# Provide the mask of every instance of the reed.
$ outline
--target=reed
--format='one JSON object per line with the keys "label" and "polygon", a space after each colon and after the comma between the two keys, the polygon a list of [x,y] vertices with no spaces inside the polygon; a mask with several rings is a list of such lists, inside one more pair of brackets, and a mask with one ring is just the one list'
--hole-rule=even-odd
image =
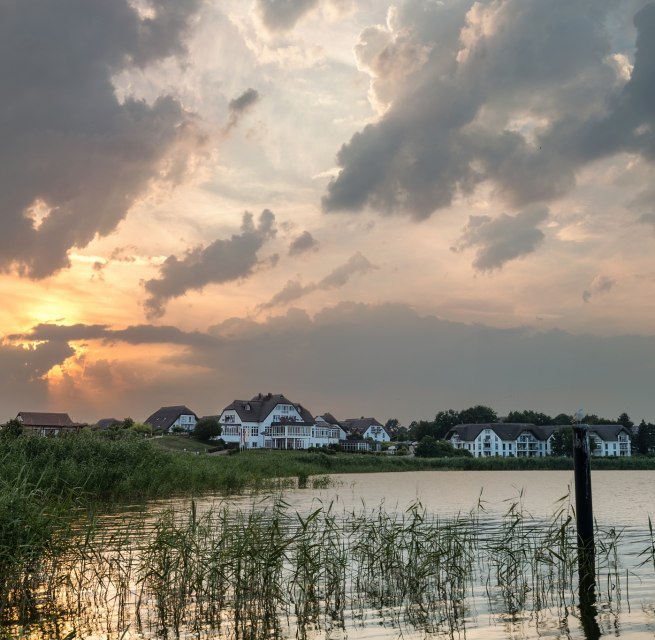
{"label": "reed", "polygon": [[[78,520],[74,538],[56,559],[40,566],[50,571],[30,575],[32,594],[40,594],[32,611],[54,613],[81,634],[120,637],[128,628],[147,637],[220,636],[249,639],[295,634],[302,639],[316,630],[344,629],[347,622],[363,624],[369,610],[396,627],[452,636],[463,631],[473,606],[474,594],[485,590],[491,614],[517,623],[529,616],[538,621],[548,610],[563,619],[575,606],[577,551],[570,507],[565,497],[551,520],[535,520],[524,510],[520,496],[509,504],[502,521],[488,523],[481,508],[446,520],[429,513],[418,501],[399,513],[381,506],[336,514],[334,504],[318,504],[307,514],[296,513],[281,498],[237,510],[220,503],[202,512],[194,501],[184,510],[165,509],[154,515],[133,514],[130,519],[112,523],[107,515]],[[598,596],[606,610],[616,610],[624,598],[618,580],[620,531],[598,529]],[[15,606],[15,596],[4,599]]]}

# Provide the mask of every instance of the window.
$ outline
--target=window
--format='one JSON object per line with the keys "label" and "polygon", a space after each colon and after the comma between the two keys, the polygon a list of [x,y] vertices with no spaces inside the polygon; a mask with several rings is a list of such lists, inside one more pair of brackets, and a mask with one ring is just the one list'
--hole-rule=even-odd
{"label": "window", "polygon": [[259,434],[259,427],[257,426],[252,426],[250,430],[251,432],[251,436],[258,436]]}

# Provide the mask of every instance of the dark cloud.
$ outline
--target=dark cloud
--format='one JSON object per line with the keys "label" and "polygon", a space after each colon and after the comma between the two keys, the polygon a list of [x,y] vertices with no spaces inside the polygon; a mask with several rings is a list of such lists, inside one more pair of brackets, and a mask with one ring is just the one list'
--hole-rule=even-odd
{"label": "dark cloud", "polygon": [[[516,406],[528,406],[553,414],[571,412],[582,404],[600,415],[616,416],[625,406],[632,417],[655,417],[649,403],[652,365],[655,358],[655,338],[648,336],[601,337],[571,334],[563,331],[536,332],[528,328],[499,329],[442,320],[433,316],[422,316],[406,306],[343,303],[318,313],[313,319],[297,310],[261,323],[234,319],[211,329],[226,340],[213,365],[231,371],[223,391],[225,402],[262,390],[284,392],[317,413],[328,410],[340,417],[370,415],[383,419],[394,416],[406,421],[432,417],[440,409],[463,408],[479,403],[488,404],[502,413]],[[194,364],[182,355],[180,363]]]}
{"label": "dark cloud", "polygon": [[318,243],[309,231],[305,231],[295,238],[291,243],[289,247],[288,254],[290,256],[297,256],[310,251],[316,250]]}
{"label": "dark cloud", "polygon": [[[69,411],[75,419],[96,419],[104,415],[131,415],[141,420],[162,405],[183,403],[200,413],[217,413],[235,398],[249,397],[260,391],[282,392],[318,413],[329,410],[339,417],[373,415],[382,420],[395,416],[406,424],[415,419],[429,418],[442,409],[460,409],[482,402],[502,413],[517,407],[532,407],[552,415],[585,406],[591,412],[612,417],[625,409],[635,419],[655,420],[650,402],[655,345],[655,337],[629,335],[609,337],[575,335],[562,331],[537,332],[527,327],[504,329],[446,321],[433,316],[422,316],[407,306],[390,304],[377,306],[343,303],[318,312],[313,318],[297,308],[262,322],[233,318],[211,328],[204,337],[213,343],[189,337],[190,348],[171,353],[165,360],[147,361],[142,368],[115,360],[84,361],[85,379],[70,381],[70,394],[52,410]],[[40,325],[33,334],[47,340],[32,349],[6,344],[0,345],[1,384],[0,397],[8,418],[23,410],[45,410],[50,405],[43,375],[53,366],[61,364],[74,353],[66,341],[122,333],[99,325],[56,328]],[[94,383],[99,391],[83,399],[85,386]],[[139,342],[135,336],[133,344],[149,344],[149,335]]]}
{"label": "dark cloud", "polygon": [[337,268],[318,282],[305,285],[296,280],[289,280],[284,288],[276,294],[267,302],[260,305],[260,310],[287,305],[311,293],[321,290],[330,290],[343,287],[354,275],[363,274],[378,268],[359,252],[354,255],[344,264]]}
{"label": "dark cloud", "polygon": [[36,325],[28,333],[9,335],[9,340],[15,341],[19,340],[56,342],[62,343],[96,340],[101,340],[108,343],[122,342],[134,345],[151,344],[168,344],[202,348],[216,346],[220,343],[216,338],[200,332],[185,332],[172,326],[136,325],[129,326],[124,329],[113,329],[106,325],[97,324],[91,325],[80,324],[70,325],[62,325],[45,323]]}
{"label": "dark cloud", "polygon": [[277,32],[286,31],[294,27],[297,22],[310,11],[319,5],[320,0],[256,0],[256,10],[261,19],[263,24],[272,32]]}
{"label": "dark cloud", "polygon": [[592,297],[600,294],[609,292],[617,282],[608,276],[600,275],[595,276],[590,285],[589,289],[583,291],[582,297],[584,302],[589,303]]}
{"label": "dark cloud", "polygon": [[129,0],[94,2],[71,0],[44,3],[37,0],[10,0],[4,3],[0,23],[0,83],[3,98],[0,113],[0,177],[2,233],[0,237],[0,268],[16,267],[20,273],[36,278],[45,277],[69,265],[68,252],[72,247],[84,247],[97,235],[106,235],[115,229],[134,201],[155,178],[179,179],[186,157],[204,142],[193,117],[171,96],[160,96],[150,104],[130,97],[120,102],[112,84],[112,77],[129,67],[143,67],[164,57],[181,54],[186,33],[201,0],[156,0],[150,3],[151,17],[142,17]]}
{"label": "dark cloud", "polygon": [[380,120],[356,133],[337,155],[340,173],[329,185],[323,200],[324,211],[372,209],[383,214],[403,213],[420,220],[451,204],[454,198],[486,183],[511,206],[518,208],[560,197],[575,185],[576,172],[581,166],[603,156],[628,151],[655,158],[655,5],[649,4],[636,14],[637,41],[634,68],[626,85],[612,62],[613,44],[607,26],[613,6],[606,0],[557,0],[548,4],[537,0],[505,0],[488,4],[464,0],[447,3],[426,3],[421,0],[405,0],[391,15],[387,25],[365,29],[355,50],[361,66],[371,74],[373,96],[386,109]]}
{"label": "dark cloud", "polygon": [[502,214],[494,219],[486,215],[476,216],[470,216],[467,224],[458,242],[452,249],[457,252],[462,251],[470,247],[477,247],[477,251],[473,266],[479,271],[490,271],[494,269],[500,269],[507,261],[532,253],[544,241],[544,234],[536,227],[548,218],[549,213],[547,207],[533,206],[513,216]]}
{"label": "dark cloud", "polygon": [[51,342],[44,342],[32,347],[12,344],[3,340],[0,344],[0,405],[4,413],[0,417],[0,423],[17,415],[18,411],[43,410],[48,409],[48,387],[45,376],[51,368],[62,363],[68,358],[74,355],[74,351],[67,343]]}
{"label": "dark cloud", "polygon": [[230,101],[228,106],[229,110],[229,117],[227,125],[224,127],[223,132],[228,134],[231,129],[237,126],[243,114],[249,110],[260,100],[261,96],[255,89],[250,88],[238,97]]}
{"label": "dark cloud", "polygon": [[209,284],[218,284],[245,278],[252,274],[256,267],[263,265],[258,259],[258,252],[268,240],[275,236],[275,215],[267,209],[260,214],[257,226],[255,226],[252,214],[247,212],[243,216],[241,233],[233,235],[229,240],[217,240],[205,247],[198,246],[186,252],[182,260],[171,254],[160,267],[160,277],[146,281],[144,285],[148,296],[145,305],[148,317],[160,317],[164,314],[167,301],[183,295],[190,290],[198,290]]}

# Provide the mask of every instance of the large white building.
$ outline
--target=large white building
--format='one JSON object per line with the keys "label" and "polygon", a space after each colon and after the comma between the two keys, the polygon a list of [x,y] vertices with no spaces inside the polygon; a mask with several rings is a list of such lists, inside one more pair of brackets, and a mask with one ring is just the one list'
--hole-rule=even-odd
{"label": "large white building", "polygon": [[261,393],[249,400],[235,400],[222,411],[219,418],[222,428],[222,439],[227,443],[235,444],[243,448],[304,449],[311,447],[321,447],[339,443],[339,428],[324,421],[315,421],[311,413],[300,404],[291,402],[282,394]]}
{"label": "large white building", "polygon": [[[571,425],[537,426],[533,424],[513,423],[488,423],[486,424],[467,424],[457,425],[446,434],[446,439],[450,441],[455,448],[469,450],[474,457],[500,456],[505,457],[543,457],[552,453],[552,437],[558,431]],[[601,457],[608,456],[631,456],[631,443],[629,431],[622,425],[589,425],[589,436],[592,447],[592,455]]]}

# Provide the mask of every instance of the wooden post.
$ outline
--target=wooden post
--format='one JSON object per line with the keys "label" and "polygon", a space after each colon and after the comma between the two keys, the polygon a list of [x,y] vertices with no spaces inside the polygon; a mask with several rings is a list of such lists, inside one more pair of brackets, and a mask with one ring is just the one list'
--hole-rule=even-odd
{"label": "wooden post", "polygon": [[573,424],[573,448],[575,491],[577,538],[579,575],[579,598],[581,619],[585,633],[585,637],[589,640],[595,640],[600,637],[600,630],[596,619],[595,564],[595,549],[590,460],[591,455],[588,432],[588,425]]}
{"label": "wooden post", "polygon": [[582,547],[593,552],[594,544],[594,530],[590,460],[591,456],[588,432],[588,425],[576,424],[573,427],[573,446],[576,516],[578,540],[578,548]]}

